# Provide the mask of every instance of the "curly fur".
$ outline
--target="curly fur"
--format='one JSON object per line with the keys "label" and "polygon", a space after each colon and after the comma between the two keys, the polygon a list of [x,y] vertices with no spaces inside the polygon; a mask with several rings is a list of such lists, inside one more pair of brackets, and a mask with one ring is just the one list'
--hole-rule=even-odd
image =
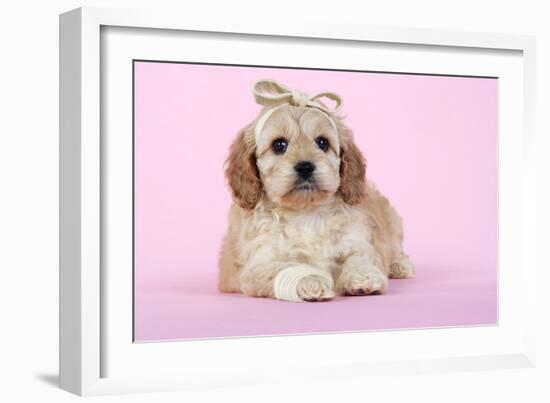
{"label": "curly fur", "polygon": [[[297,283],[294,293],[303,301],[323,301],[338,295],[364,295],[384,292],[388,285],[388,278],[402,278],[414,276],[414,267],[402,249],[403,235],[401,219],[385,197],[371,184],[366,183],[365,175],[366,161],[353,140],[352,132],[334,115],[335,125],[331,124],[329,117],[314,109],[289,105],[275,112],[267,121],[257,143],[254,137],[254,121],[240,131],[231,147],[226,164],[226,175],[234,200],[230,210],[228,231],[223,241],[220,256],[219,289],[223,292],[241,292],[250,296],[275,298],[278,294],[274,288],[276,278],[289,268],[299,275],[301,268],[306,275]],[[311,188],[304,189],[299,187],[294,167],[297,161],[310,160],[316,167]],[[289,144],[285,154],[277,155],[271,150],[272,140],[282,137],[286,138]],[[330,149],[325,152],[319,149],[315,141],[320,134],[329,140]]]}
{"label": "curly fur", "polygon": [[229,156],[226,162],[226,174],[235,202],[243,208],[251,209],[256,205],[260,198],[261,194],[261,183],[257,166],[256,167],[255,147],[253,135],[249,127],[241,130],[232,144],[230,148]]}

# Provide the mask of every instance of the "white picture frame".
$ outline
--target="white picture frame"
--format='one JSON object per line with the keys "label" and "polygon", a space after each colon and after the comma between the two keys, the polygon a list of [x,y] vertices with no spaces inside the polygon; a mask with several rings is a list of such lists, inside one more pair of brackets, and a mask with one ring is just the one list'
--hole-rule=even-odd
{"label": "white picture frame", "polygon": [[[334,379],[337,372],[341,377],[533,366],[535,361],[535,224],[534,97],[535,83],[535,39],[529,36],[360,26],[329,23],[274,22],[245,19],[218,20],[150,11],[95,8],[82,8],[60,15],[60,386],[78,395],[89,395],[290,381],[294,379]],[[399,345],[404,333],[399,331],[194,341],[188,342],[135,344],[129,335],[131,324],[128,273],[114,276],[108,269],[112,261],[129,258],[108,253],[107,244],[129,228],[125,223],[110,222],[104,211],[125,200],[125,195],[113,192],[108,182],[117,181],[117,188],[127,189],[123,183],[128,173],[110,164],[106,150],[123,153],[128,143],[115,143],[101,135],[118,122],[105,121],[108,114],[102,110],[105,94],[127,94],[125,88],[103,82],[101,75],[118,69],[114,59],[133,58],[132,51],[141,52],[123,38],[113,39],[109,44],[119,50],[116,57],[102,49],[108,27],[116,27],[126,36],[139,35],[137,29],[153,29],[172,33],[169,38],[143,36],[136,46],[153,48],[157,57],[170,50],[174,41],[181,40],[177,33],[193,32],[195,36],[217,33],[217,39],[234,35],[256,41],[331,41],[326,46],[338,47],[342,44],[392,46],[397,49],[393,64],[400,66],[399,52],[409,47],[428,54],[397,71],[449,74],[471,71],[478,75],[501,70],[505,81],[499,119],[511,119],[499,132],[499,174],[515,184],[516,192],[508,192],[509,185],[499,180],[499,260],[505,267],[512,264],[521,266],[521,278],[511,278],[506,270],[499,278],[499,327],[471,329],[428,329],[408,331],[407,337],[415,348],[415,354],[407,354],[404,348],[394,348],[391,355],[382,347],[383,356],[358,357],[349,361],[340,361],[335,357],[315,358],[315,345],[346,342],[349,347],[366,341]],[[519,288],[521,297],[512,304],[509,297],[514,286]],[[256,364],[254,356],[270,351],[270,359]],[[429,52],[448,53],[439,62]],[[120,296],[120,303],[108,297],[113,290]],[[499,52],[511,52],[513,58],[498,58]],[[472,63],[456,63],[472,53]],[[286,350],[293,359],[277,360]],[[102,57],[112,57],[114,63],[106,66]],[[463,346],[448,349],[453,342],[460,341]],[[474,57],[488,57],[475,66]],[[219,55],[220,61],[227,62],[228,55]],[[117,102],[125,103],[128,99],[121,96]],[[233,365],[224,367],[224,359]],[[381,62],[379,69],[389,69]],[[519,148],[522,153],[509,153]]]}

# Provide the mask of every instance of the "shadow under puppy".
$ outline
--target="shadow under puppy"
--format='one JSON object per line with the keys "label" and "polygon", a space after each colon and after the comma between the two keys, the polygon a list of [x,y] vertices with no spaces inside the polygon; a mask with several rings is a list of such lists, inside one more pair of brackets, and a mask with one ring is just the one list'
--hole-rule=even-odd
{"label": "shadow under puppy", "polygon": [[[229,227],[223,242],[220,256],[219,289],[223,292],[241,292],[249,296],[267,297],[290,301],[325,301],[337,295],[363,295],[385,292],[389,278],[405,278],[414,276],[414,266],[402,249],[403,233],[401,219],[385,197],[371,184],[365,181],[365,159],[353,141],[351,132],[337,115],[341,105],[341,97],[332,93],[322,93],[312,97],[270,80],[257,81],[254,87],[255,100],[264,107],[256,119],[241,130],[231,146],[225,171],[234,201],[229,213]],[[329,108],[320,98],[328,98],[336,103],[335,108]]]}

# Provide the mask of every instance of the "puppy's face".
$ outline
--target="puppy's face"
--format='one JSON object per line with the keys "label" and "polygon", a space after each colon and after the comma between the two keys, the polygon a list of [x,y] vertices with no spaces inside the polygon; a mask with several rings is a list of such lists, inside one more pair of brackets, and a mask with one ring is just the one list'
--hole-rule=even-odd
{"label": "puppy's face", "polygon": [[233,144],[227,162],[226,174],[236,203],[245,208],[252,209],[263,196],[281,206],[294,209],[299,209],[320,204],[332,197],[341,197],[347,204],[355,204],[363,199],[365,187],[365,167],[364,158],[354,144],[348,129],[335,117],[332,121],[325,113],[313,108],[285,105],[272,113],[265,122],[259,133],[255,133],[256,121],[242,130]]}
{"label": "puppy's face", "polygon": [[264,191],[270,200],[285,207],[300,207],[320,203],[336,193],[340,185],[340,144],[337,132],[329,117],[321,111],[311,108],[303,108],[287,105],[275,111],[265,123],[258,137],[256,147],[256,161]]}

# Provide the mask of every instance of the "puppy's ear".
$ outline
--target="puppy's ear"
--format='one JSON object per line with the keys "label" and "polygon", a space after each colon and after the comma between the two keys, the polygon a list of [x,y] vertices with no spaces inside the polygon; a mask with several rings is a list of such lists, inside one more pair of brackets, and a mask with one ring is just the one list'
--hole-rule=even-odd
{"label": "puppy's ear", "polygon": [[261,196],[261,182],[258,169],[256,163],[255,151],[256,147],[253,133],[249,127],[245,127],[238,134],[231,146],[229,155],[226,162],[225,174],[232,192],[235,203],[241,207],[247,209],[254,209]]}
{"label": "puppy's ear", "polygon": [[342,125],[339,125],[341,153],[340,170],[340,185],[339,192],[343,200],[348,204],[353,205],[359,203],[364,199],[366,190],[366,181],[365,177],[366,161],[358,147],[355,145],[351,131]]}

